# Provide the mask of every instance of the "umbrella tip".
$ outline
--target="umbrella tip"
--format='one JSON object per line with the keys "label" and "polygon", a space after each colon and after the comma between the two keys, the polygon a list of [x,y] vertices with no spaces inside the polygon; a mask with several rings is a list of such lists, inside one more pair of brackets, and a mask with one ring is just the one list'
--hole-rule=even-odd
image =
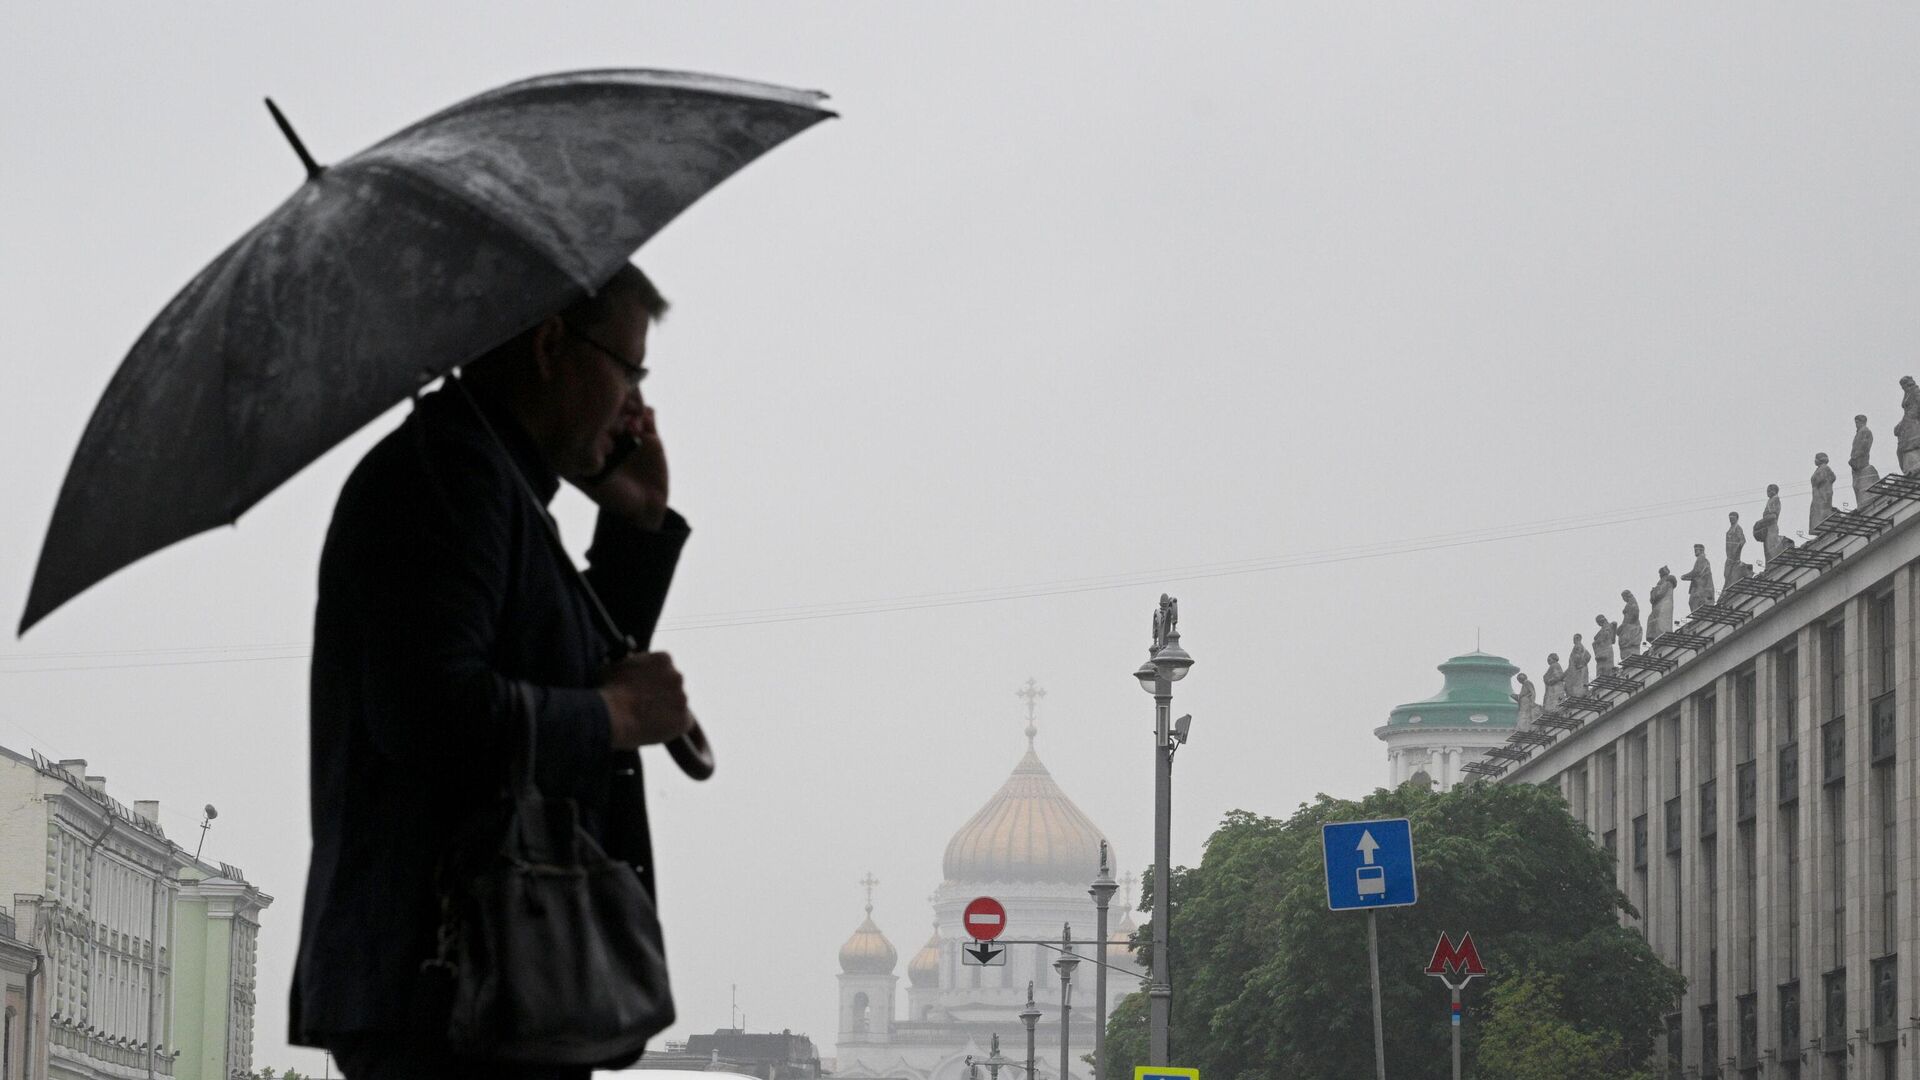
{"label": "umbrella tip", "polygon": [[265,103],[278,127],[300,159],[307,171],[309,180],[316,180],[325,172],[326,166],[318,164],[309,152],[288,121],[271,97],[266,97]]}

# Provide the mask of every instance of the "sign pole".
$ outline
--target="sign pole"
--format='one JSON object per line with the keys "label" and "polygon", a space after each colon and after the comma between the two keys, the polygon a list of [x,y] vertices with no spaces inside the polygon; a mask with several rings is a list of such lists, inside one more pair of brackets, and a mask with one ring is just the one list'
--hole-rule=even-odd
{"label": "sign pole", "polygon": [[1460,986],[1449,983],[1451,995],[1451,1043],[1453,1080],[1461,1080],[1461,1035],[1462,1013]]}
{"label": "sign pole", "polygon": [[1368,935],[1375,1051],[1377,1076],[1378,1080],[1386,1080],[1378,952],[1376,911],[1368,910]]}

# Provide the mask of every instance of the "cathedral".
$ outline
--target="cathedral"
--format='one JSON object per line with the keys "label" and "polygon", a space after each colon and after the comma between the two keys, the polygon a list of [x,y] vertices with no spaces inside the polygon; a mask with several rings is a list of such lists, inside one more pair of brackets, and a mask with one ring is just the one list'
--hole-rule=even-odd
{"label": "cathedral", "polygon": [[[994,896],[1007,909],[1006,939],[1059,939],[1063,924],[1072,924],[1076,940],[1094,936],[1096,910],[1087,890],[1098,872],[1103,833],[1059,788],[1035,751],[1034,703],[1042,692],[1030,682],[1021,693],[1028,705],[1027,749],[1001,787],[949,840],[943,857],[944,880],[932,897],[931,934],[907,964],[904,1011],[897,999],[899,952],[872,919],[872,876],[867,877],[867,916],[841,948],[836,1076],[861,1080],[968,1080],[966,1057],[986,1058],[993,1034],[999,1035],[1002,1055],[1024,1065],[1026,1030],[1020,1016],[1028,999],[1028,983],[1041,1014],[1036,1031],[1037,1074],[1043,1080],[1059,1080],[1061,987],[1052,963],[1058,952],[1036,945],[1008,945],[1005,967],[964,966],[960,948],[972,940],[962,927],[962,908],[976,896]],[[1094,1072],[1083,1060],[1094,1048],[1094,971],[1089,948],[1080,947],[1081,962],[1072,974],[1067,1027],[1072,1077],[1091,1080]],[[1108,1011],[1143,984],[1143,975],[1125,946],[1133,931],[1130,886],[1115,894],[1110,909]]]}

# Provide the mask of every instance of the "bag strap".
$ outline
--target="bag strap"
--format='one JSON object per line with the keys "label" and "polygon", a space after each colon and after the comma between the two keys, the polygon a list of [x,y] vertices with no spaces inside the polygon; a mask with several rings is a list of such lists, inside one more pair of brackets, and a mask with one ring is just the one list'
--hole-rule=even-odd
{"label": "bag strap", "polygon": [[539,798],[539,794],[535,778],[537,759],[537,713],[533,692],[523,680],[512,680],[508,683],[511,710],[519,723],[519,747],[509,760],[509,790],[516,801]]}
{"label": "bag strap", "polygon": [[544,532],[554,553],[587,600],[600,629],[610,642],[608,661],[613,661],[637,651],[637,643],[620,629],[588,580],[575,564],[566,549],[553,518],[535,492],[490,420],[456,370],[447,376],[470,406],[485,431],[506,459],[509,472],[518,488],[526,497],[542,524]]}
{"label": "bag strap", "polygon": [[[555,522],[476,399],[465,385],[460,373],[456,368],[445,376],[468,403],[482,427],[505,458],[509,473],[541,521],[553,553],[587,600],[599,627],[610,643],[606,662],[612,663],[639,651],[638,642],[621,630],[591,584],[566,550]],[[696,780],[706,780],[714,773],[713,751],[700,726],[696,722],[691,730],[667,743],[668,753],[687,775]],[[618,771],[631,776],[637,770],[623,765]]]}

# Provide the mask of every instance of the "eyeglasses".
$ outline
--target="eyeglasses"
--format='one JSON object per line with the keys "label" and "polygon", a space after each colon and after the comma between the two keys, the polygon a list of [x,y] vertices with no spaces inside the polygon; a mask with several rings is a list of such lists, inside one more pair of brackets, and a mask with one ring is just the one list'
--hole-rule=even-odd
{"label": "eyeglasses", "polygon": [[637,390],[650,372],[648,368],[627,359],[619,352],[569,324],[565,324],[570,333],[603,354],[622,369],[630,386]]}

